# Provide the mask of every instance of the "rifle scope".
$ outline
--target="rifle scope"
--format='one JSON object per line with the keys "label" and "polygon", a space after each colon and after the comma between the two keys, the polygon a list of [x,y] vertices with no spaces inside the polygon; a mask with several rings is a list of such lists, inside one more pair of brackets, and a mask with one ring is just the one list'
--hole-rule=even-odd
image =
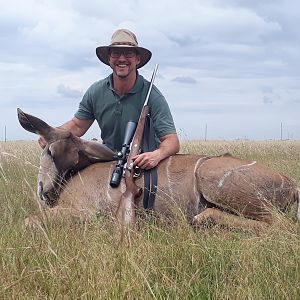
{"label": "rifle scope", "polygon": [[126,163],[130,145],[132,139],[136,128],[136,123],[132,121],[129,121],[126,126],[124,140],[122,145],[122,149],[117,154],[117,159],[118,159],[115,170],[113,171],[110,182],[110,186],[114,188],[118,187],[120,183],[123,174],[124,164]]}

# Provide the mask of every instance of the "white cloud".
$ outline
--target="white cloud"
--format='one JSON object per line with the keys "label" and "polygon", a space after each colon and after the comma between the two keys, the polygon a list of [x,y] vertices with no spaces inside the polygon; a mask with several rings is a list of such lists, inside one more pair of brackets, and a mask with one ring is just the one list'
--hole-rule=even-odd
{"label": "white cloud", "polygon": [[74,89],[73,89],[69,87],[64,85],[65,84],[61,84],[57,86],[57,90],[58,94],[64,97],[71,98],[77,98],[82,97],[83,93],[81,91]]}
{"label": "white cloud", "polygon": [[192,84],[196,84],[197,82],[194,78],[186,76],[178,76],[180,77],[176,77],[171,81],[182,83]]}
{"label": "white cloud", "polygon": [[46,0],[8,1],[0,0],[0,104],[1,110],[0,131],[4,124],[9,124],[11,139],[24,135],[17,122],[15,108],[19,106],[39,116],[46,116],[50,123],[64,122],[66,117],[73,115],[84,92],[93,82],[108,75],[111,70],[99,62],[95,54],[95,49],[98,45],[109,44],[113,30],[121,27],[131,29],[137,34],[140,45],[152,49],[153,59],[140,72],[149,79],[155,62],[160,64],[156,84],[163,92],[168,100],[179,128],[184,128],[192,138],[202,137],[195,123],[208,124],[210,137],[236,138],[246,136],[254,138],[276,138],[276,124],[281,121],[286,123],[295,138],[300,138],[300,126],[296,112],[300,109],[299,66],[300,38],[299,34],[300,4],[293,0],[279,1],[229,0],[143,1],[139,0],[117,1],[90,0],[86,2],[75,0]]}

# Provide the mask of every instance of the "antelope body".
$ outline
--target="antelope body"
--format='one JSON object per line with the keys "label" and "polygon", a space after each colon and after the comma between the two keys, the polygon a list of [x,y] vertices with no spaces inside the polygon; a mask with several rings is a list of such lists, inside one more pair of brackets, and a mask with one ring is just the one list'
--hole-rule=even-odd
{"label": "antelope body", "polygon": [[[184,213],[188,220],[200,225],[208,220],[218,223],[237,227],[258,229],[263,226],[272,223],[275,210],[285,211],[298,202],[298,218],[300,217],[299,200],[300,193],[295,183],[285,176],[265,166],[254,161],[248,161],[233,157],[229,155],[218,156],[190,155],[179,154],[170,157],[161,162],[158,167],[158,186],[154,209],[157,213],[173,217],[174,208]],[[115,153],[99,143],[85,141],[64,130],[53,128],[41,120],[18,110],[19,121],[25,129],[43,136],[48,143],[41,155],[41,162],[38,177],[38,196],[42,202],[47,204],[50,208],[45,212],[49,218],[57,218],[76,217],[87,220],[98,214],[114,216],[118,208],[121,195],[125,189],[124,182],[120,184],[119,188],[111,188],[109,183],[115,164],[112,160]],[[133,222],[131,215],[132,209],[142,208],[142,195],[135,204],[127,203],[119,209],[126,211],[126,224]],[[37,216],[27,218],[28,224],[37,222]],[[143,177],[136,179],[137,186],[143,187]],[[76,175],[69,177],[68,173],[78,171]]]}

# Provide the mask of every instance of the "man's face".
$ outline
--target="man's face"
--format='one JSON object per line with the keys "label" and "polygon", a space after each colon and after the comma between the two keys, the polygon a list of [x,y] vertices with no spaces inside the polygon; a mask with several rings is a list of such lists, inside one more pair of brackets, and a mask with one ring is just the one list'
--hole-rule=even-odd
{"label": "man's face", "polygon": [[140,62],[140,57],[137,53],[135,49],[129,48],[123,48],[119,47],[121,48],[111,48],[109,52],[109,63],[115,74],[119,77],[124,79],[128,77],[133,71],[135,74],[137,66]]}

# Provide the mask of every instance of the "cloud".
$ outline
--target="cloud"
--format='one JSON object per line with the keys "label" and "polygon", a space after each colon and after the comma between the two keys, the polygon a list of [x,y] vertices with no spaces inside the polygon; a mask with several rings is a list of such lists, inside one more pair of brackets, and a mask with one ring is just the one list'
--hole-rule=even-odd
{"label": "cloud", "polygon": [[273,103],[273,99],[272,101],[271,97],[265,95],[264,97],[263,95],[263,103],[266,104],[272,104]]}
{"label": "cloud", "polygon": [[172,81],[181,83],[196,84],[197,82],[198,81],[194,79],[194,78],[186,76],[178,76],[180,77],[175,77]]}
{"label": "cloud", "polygon": [[[162,91],[176,115],[176,119],[193,137],[197,137],[197,131],[194,125],[203,117],[206,123],[216,122],[214,130],[219,131],[218,124],[232,124],[237,115],[230,112],[238,110],[238,115],[244,121],[238,132],[233,124],[228,130],[228,136],[233,136],[229,131],[245,136],[247,131],[262,137],[261,130],[253,131],[253,123],[260,124],[264,119],[263,114],[267,114],[269,123],[277,122],[278,118],[291,123],[296,133],[300,125],[298,116],[300,93],[299,83],[300,63],[299,59],[300,47],[299,23],[300,17],[300,3],[293,0],[280,1],[276,0],[224,0],[151,1],[130,0],[123,2],[112,0],[108,6],[105,0],[90,0],[88,5],[81,1],[55,0],[49,2],[32,0],[22,1],[13,0],[6,2],[1,0],[0,19],[0,107],[15,116],[15,108],[18,106],[56,118],[55,110],[62,109],[61,118],[67,115],[72,115],[76,109],[84,91],[94,82],[108,75],[111,69],[100,62],[95,55],[95,47],[109,44],[113,31],[118,28],[128,28],[136,33],[140,45],[150,49],[153,54],[152,61],[139,71],[146,78],[150,78],[155,62],[160,64],[155,84]],[[9,113],[4,113],[0,122],[0,129],[8,117]],[[247,107],[253,111],[251,118],[246,116]],[[209,125],[211,137],[213,126]],[[116,14],[116,6],[121,13]]]}
{"label": "cloud", "polygon": [[58,94],[64,97],[71,98],[80,98],[78,97],[82,96],[82,92],[78,90],[70,88],[70,87],[63,85],[65,84],[61,84],[57,86],[57,90],[56,88]]}

